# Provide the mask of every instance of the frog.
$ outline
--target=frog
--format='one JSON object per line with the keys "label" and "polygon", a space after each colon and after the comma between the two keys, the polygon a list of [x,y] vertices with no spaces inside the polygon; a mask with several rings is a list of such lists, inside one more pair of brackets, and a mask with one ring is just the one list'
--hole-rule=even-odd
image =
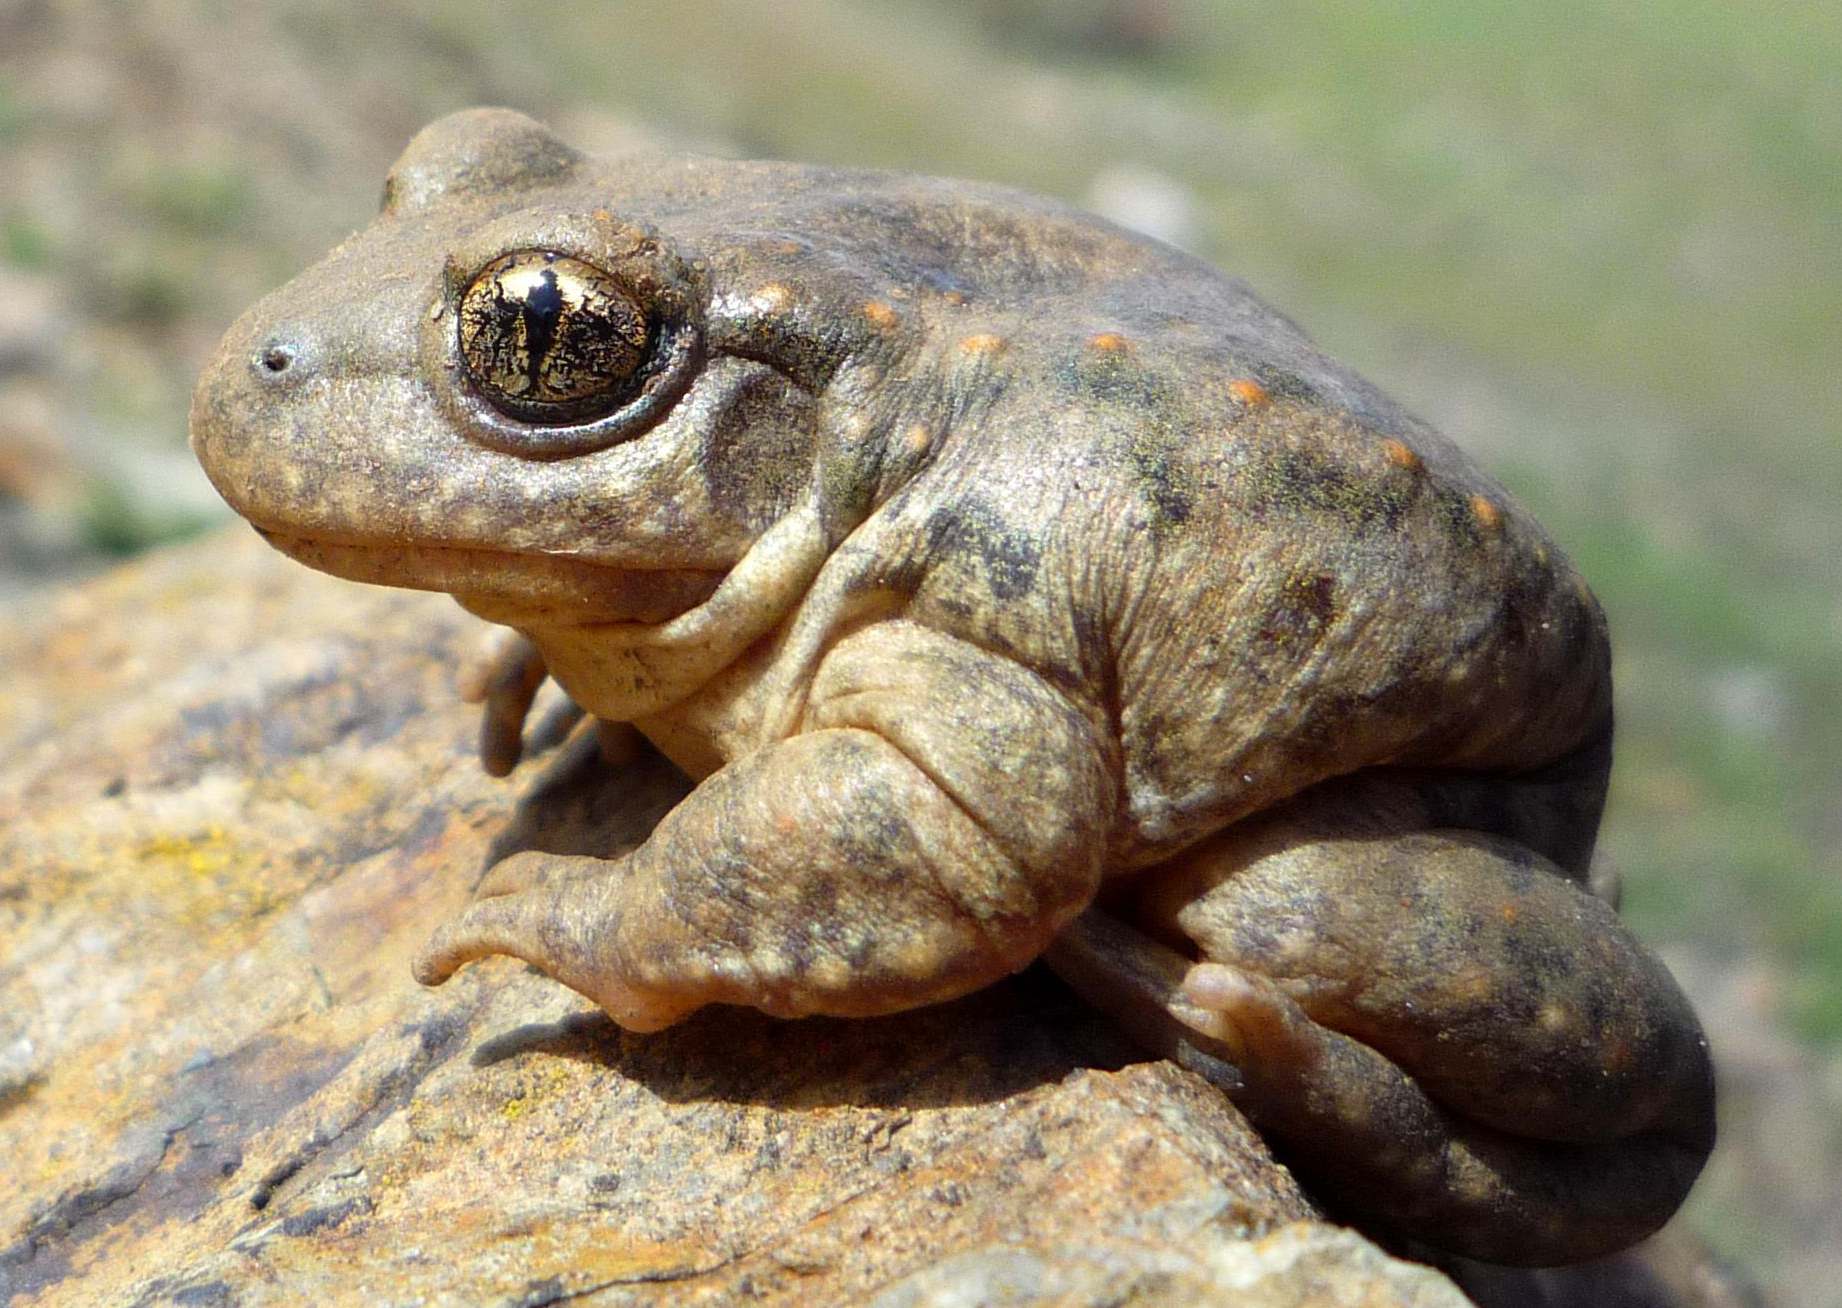
{"label": "frog", "polygon": [[189,421],[193,450],[219,492],[272,546],[347,580],[446,592],[503,635],[462,688],[483,709],[479,752],[488,772],[512,773],[539,688],[552,683],[614,762],[650,748],[681,768],[691,788],[636,847],[607,857],[525,850],[498,861],[414,961],[427,986],[493,954],[522,959],[641,1034],[725,1004],[783,1017],[871,1018],[962,997],[1041,961],[1140,1042],[1216,1084],[1334,1211],[1415,1246],[1501,1263],[1552,1264],[1594,1258],[1638,1241],[1676,1211],[1712,1147],[1714,1092],[1706,1037],[1671,972],[1621,921],[1593,869],[1614,732],[1608,628],[1595,595],[1540,524],[1449,440],[1320,350],[1299,326],[1207,262],[1056,201],[993,185],[871,170],[645,152],[591,158],[519,112],[481,108],[428,125],[390,168],[376,219],[239,319],[200,378]]}

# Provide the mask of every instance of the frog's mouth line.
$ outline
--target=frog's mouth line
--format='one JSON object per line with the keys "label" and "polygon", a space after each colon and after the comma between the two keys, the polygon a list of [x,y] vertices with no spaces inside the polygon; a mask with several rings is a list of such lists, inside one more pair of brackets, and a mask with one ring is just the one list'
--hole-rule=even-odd
{"label": "frog's mouth line", "polygon": [[450,593],[471,611],[489,620],[516,627],[661,624],[697,606],[715,591],[727,572],[707,569],[644,569],[595,563],[578,557],[455,546],[408,545],[392,541],[331,540],[256,528],[265,541],[302,564],[341,578],[366,583]]}

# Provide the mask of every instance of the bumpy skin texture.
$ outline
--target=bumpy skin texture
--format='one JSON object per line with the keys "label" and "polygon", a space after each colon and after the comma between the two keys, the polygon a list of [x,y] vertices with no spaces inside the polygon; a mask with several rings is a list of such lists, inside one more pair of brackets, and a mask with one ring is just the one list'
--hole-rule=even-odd
{"label": "bumpy skin texture", "polygon": [[[449,591],[471,611],[521,632],[469,678],[489,769],[510,771],[534,689],[554,677],[617,754],[642,734],[701,783],[643,845],[618,861],[521,853],[492,869],[473,908],[436,932],[417,969],[428,984],[491,952],[529,959],[636,1031],[658,1029],[711,1002],[778,1013],[883,1014],[969,992],[1041,957],[1162,1050],[1215,1078],[1344,1207],[1439,1246],[1502,1261],[1556,1263],[1635,1241],[1674,1211],[1711,1145],[1712,1093],[1704,1040],[1672,979],[1584,886],[1610,762],[1611,702],[1604,621],[1586,586],[1534,522],[1444,439],[1336,364],[1245,287],[1189,257],[1048,201],[991,187],[897,175],[665,156],[590,161],[515,113],[474,110],[426,128],[392,170],[379,219],[238,322],[198,388],[193,445],[222,494],[272,542],[308,564],[360,580]],[[548,427],[500,412],[456,352],[456,305],[481,269],[516,250],[552,252],[607,272],[649,316],[651,354],[605,416]]]}

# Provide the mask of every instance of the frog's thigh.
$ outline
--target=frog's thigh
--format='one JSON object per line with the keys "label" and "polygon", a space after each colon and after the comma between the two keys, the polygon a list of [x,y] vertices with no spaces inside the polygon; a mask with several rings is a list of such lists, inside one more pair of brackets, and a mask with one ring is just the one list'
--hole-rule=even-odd
{"label": "frog's thigh", "polygon": [[1541,1264],[1584,1259],[1631,1243],[1659,1225],[1678,1205],[1711,1146],[1712,1096],[1704,1042],[1673,981],[1597,900],[1523,850],[1460,833],[1285,840],[1268,828],[1260,838],[1202,851],[1177,873],[1189,897],[1153,931],[1189,936],[1201,963],[1091,911],[1051,948],[1050,962],[1094,1001],[1129,1020],[1151,1044],[1214,1076],[1328,1198],[1435,1245],[1493,1261]]}
{"label": "frog's thigh", "polygon": [[1627,930],[1609,906],[1532,853],[1508,841],[1471,833],[1440,831],[1338,838],[1315,837],[1246,854],[1224,842],[1214,884],[1176,909],[1175,923],[1200,958],[1270,977],[1315,1021],[1363,1042],[1401,1066],[1447,1107],[1514,1134],[1558,1141],[1603,1142],[1649,1128],[1681,1110],[1688,1091],[1706,1078],[1705,1044],[1691,1008],[1662,963]]}

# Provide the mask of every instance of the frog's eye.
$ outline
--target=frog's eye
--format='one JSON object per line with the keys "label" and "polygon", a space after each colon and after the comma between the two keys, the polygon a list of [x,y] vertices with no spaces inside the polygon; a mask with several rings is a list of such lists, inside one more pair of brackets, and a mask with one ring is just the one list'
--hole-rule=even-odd
{"label": "frog's eye", "polygon": [[474,388],[493,406],[509,416],[537,424],[575,424],[609,413],[634,393],[651,344],[652,328],[646,313],[616,278],[590,264],[553,251],[525,250],[504,255],[484,266],[462,293],[457,311],[459,353]]}

